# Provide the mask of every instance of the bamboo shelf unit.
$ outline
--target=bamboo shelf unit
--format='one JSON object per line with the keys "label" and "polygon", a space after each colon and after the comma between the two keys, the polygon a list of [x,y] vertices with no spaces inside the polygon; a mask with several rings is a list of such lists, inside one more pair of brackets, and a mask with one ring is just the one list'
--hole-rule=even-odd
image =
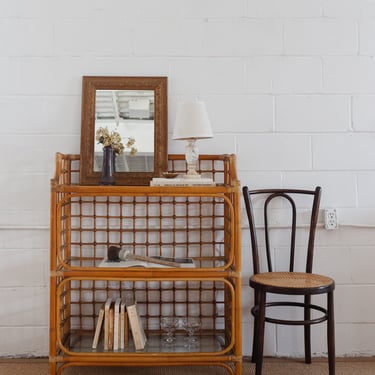
{"label": "bamboo shelf unit", "polygon": [[[218,366],[226,369],[228,375],[242,375],[241,297],[241,261],[240,186],[236,172],[235,155],[200,155],[198,171],[203,175],[214,179],[216,186],[85,186],[79,184],[80,156],[56,153],[56,173],[51,182],[51,261],[50,286],[50,375],[59,375],[70,366]],[[101,339],[96,350],[91,347],[100,308],[108,298],[130,297],[135,299],[147,338],[144,350],[135,350],[131,337],[125,350],[105,351]],[[136,255],[194,258],[195,268],[99,267],[111,245],[127,249]],[[177,329],[175,342],[171,345],[163,344],[160,320],[163,315],[185,316],[194,315],[200,317],[199,345],[193,348],[187,346],[184,331]],[[179,173],[187,171],[183,155],[168,155],[169,171]]]}

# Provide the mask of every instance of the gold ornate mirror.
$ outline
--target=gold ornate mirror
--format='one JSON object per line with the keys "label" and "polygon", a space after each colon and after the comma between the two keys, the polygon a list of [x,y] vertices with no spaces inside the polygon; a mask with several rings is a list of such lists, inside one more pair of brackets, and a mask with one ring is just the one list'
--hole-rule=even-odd
{"label": "gold ornate mirror", "polygon": [[81,163],[80,184],[99,185],[102,167],[103,145],[96,138],[97,132],[100,128],[106,130],[110,133],[114,131],[118,133],[125,148],[124,152],[116,156],[115,167],[115,185],[147,185],[153,177],[161,176],[162,172],[167,171],[167,116],[167,77],[124,77],[84,76],[82,83]]}

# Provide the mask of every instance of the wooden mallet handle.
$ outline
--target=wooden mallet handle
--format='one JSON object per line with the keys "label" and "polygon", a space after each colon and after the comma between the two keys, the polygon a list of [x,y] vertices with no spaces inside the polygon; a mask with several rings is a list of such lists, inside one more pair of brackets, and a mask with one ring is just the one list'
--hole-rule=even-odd
{"label": "wooden mallet handle", "polygon": [[127,260],[138,260],[145,261],[151,263],[163,265],[173,267],[181,267],[181,264],[176,262],[169,261],[153,258],[151,257],[138,255],[125,252],[124,257]]}

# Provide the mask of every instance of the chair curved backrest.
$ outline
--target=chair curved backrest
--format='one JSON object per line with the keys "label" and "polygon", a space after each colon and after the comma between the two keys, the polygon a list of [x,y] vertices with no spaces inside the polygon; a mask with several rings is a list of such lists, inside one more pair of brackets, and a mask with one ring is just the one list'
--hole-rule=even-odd
{"label": "chair curved backrest", "polygon": [[289,272],[295,271],[295,256],[297,224],[297,206],[296,201],[297,197],[304,196],[310,198],[310,203],[311,211],[308,230],[308,236],[305,272],[312,274],[315,235],[318,218],[321,193],[321,187],[317,187],[313,190],[289,189],[267,189],[249,190],[248,186],[243,186],[243,192],[249,225],[252,249],[253,269],[254,274],[261,273],[258,241],[257,234],[257,226],[255,222],[255,212],[253,202],[255,196],[261,198],[262,202],[262,209],[264,221],[264,230],[265,244],[268,272],[273,272],[274,268],[272,262],[270,238],[270,215],[273,211],[270,207],[270,203],[276,199],[282,199],[287,202],[286,206],[291,210],[290,233],[289,266]]}

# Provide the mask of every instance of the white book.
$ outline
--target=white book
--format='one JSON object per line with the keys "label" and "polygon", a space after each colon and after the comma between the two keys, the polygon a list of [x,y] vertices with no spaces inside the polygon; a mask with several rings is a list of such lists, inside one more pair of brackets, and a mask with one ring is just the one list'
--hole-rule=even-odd
{"label": "white book", "polygon": [[93,340],[92,347],[94,349],[96,349],[99,341],[100,335],[102,329],[104,318],[104,310],[105,312],[104,305],[102,305],[99,311],[98,318],[96,326],[96,328]]}
{"label": "white book", "polygon": [[150,183],[150,186],[216,186],[216,183],[210,178],[153,178]]}
{"label": "white book", "polygon": [[120,306],[120,349],[123,350],[124,350],[126,345],[127,345],[127,340],[125,340],[125,328],[127,331],[127,315],[125,309],[125,301],[121,301]]}
{"label": "white book", "polygon": [[114,336],[114,302],[112,302],[109,312],[109,337],[108,346],[108,350],[112,351],[113,350]]}
{"label": "white book", "polygon": [[120,346],[120,308],[121,298],[116,298],[114,306],[114,320],[113,349],[115,351],[119,350]]}
{"label": "white book", "polygon": [[130,327],[132,333],[134,344],[136,350],[140,350],[144,349],[147,339],[139,313],[137,308],[137,304],[138,303],[134,302],[130,304],[125,305],[127,306],[126,307],[128,315]]}
{"label": "white book", "polygon": [[104,350],[107,351],[109,350],[110,323],[110,309],[112,301],[112,299],[110,298],[108,298],[105,303],[104,312]]}

